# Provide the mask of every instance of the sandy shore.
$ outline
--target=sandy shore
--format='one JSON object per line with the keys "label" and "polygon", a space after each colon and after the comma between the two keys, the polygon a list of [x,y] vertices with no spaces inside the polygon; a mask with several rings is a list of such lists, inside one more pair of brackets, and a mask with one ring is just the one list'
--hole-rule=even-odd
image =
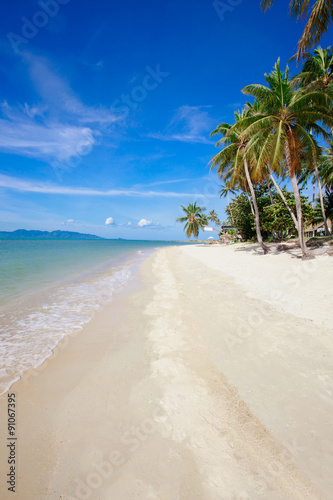
{"label": "sandy shore", "polygon": [[164,500],[331,499],[333,488],[333,314],[332,309],[333,257],[322,257],[309,261],[298,260],[292,253],[261,256],[255,248],[186,246],[160,249],[148,258],[141,267],[140,280],[128,290],[116,294],[113,302],[103,308],[79,334],[67,337],[51,357],[37,370],[28,371],[10,390],[15,394],[17,423],[15,494],[7,490],[8,454],[6,426],[7,414],[7,396],[0,397],[0,468],[1,472],[0,495],[2,499],[31,500],[57,499],[128,500]]}

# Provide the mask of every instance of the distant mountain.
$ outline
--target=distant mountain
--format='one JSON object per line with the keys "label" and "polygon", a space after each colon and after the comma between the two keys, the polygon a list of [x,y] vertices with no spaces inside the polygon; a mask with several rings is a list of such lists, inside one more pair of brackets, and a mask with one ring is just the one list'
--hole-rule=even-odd
{"label": "distant mountain", "polygon": [[50,232],[44,231],[19,229],[12,232],[0,231],[0,239],[43,239],[80,240],[96,240],[105,239],[95,235],[78,233],[77,232],[61,231],[59,230]]}

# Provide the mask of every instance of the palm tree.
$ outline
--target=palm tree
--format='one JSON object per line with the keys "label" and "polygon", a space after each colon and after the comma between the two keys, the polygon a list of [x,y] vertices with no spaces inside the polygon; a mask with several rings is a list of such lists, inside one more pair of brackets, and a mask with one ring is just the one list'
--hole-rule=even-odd
{"label": "palm tree", "polygon": [[249,137],[241,133],[241,125],[248,111],[244,110],[242,113],[236,112],[235,117],[238,128],[227,123],[220,124],[210,135],[220,134],[224,137],[217,142],[216,146],[225,145],[224,149],[210,160],[212,164],[211,169],[218,166],[218,174],[221,178],[224,175],[228,176],[228,172],[232,172],[231,179],[231,183],[234,187],[238,178],[243,178],[245,173],[246,180],[251,192],[255,215],[255,219],[257,239],[264,253],[268,253],[269,249],[263,242],[260,226],[260,220],[258,207],[255,193],[250,173],[250,169],[252,169],[255,162],[255,158],[253,154],[252,155],[246,154],[246,149]]}
{"label": "palm tree", "polygon": [[268,162],[271,170],[279,172],[281,168],[287,170],[291,181],[295,198],[297,217],[297,227],[300,246],[304,256],[307,254],[303,228],[303,219],[299,189],[296,176],[300,173],[302,162],[309,164],[316,163],[320,150],[315,138],[310,134],[310,129],[315,134],[327,138],[329,134],[316,122],[321,121],[324,125],[333,126],[333,119],[329,108],[332,101],[332,93],[328,91],[315,91],[307,92],[303,89],[295,90],[293,85],[289,78],[287,67],[284,75],[280,69],[280,61],[278,60],[271,74],[265,76],[268,86],[260,85],[251,85],[244,88],[243,93],[254,96],[260,104],[259,110],[244,119],[243,127],[245,127],[243,134],[251,138],[247,148],[256,150],[260,149],[257,162],[257,170],[262,171]]}
{"label": "palm tree", "polygon": [[[327,90],[328,85],[332,84],[333,78],[333,54],[332,47],[328,47],[327,49],[323,49],[319,46],[318,46],[313,55],[307,52],[303,54],[303,64],[301,72],[291,80],[302,87],[307,87],[308,90]],[[290,59],[291,60],[297,57],[297,54]]]}
{"label": "palm tree", "polygon": [[327,217],[331,219],[332,223],[333,223],[333,190],[326,186],[325,193],[325,205]]}
{"label": "palm tree", "polygon": [[208,215],[207,218],[208,221],[213,223],[218,226],[221,226],[221,223],[219,218],[218,215],[215,210],[211,210]]}
{"label": "palm tree", "polygon": [[229,193],[232,195],[233,195],[237,192],[236,191],[233,187],[230,181],[226,180],[223,186],[222,184],[220,192],[219,190],[220,198],[225,197],[227,197],[228,205],[230,212],[232,221],[234,224],[234,220],[230,206]]}
{"label": "palm tree", "polygon": [[323,153],[320,159],[320,173],[324,183],[329,186],[333,187],[333,139],[329,139],[327,142],[329,147],[327,148],[324,147],[322,150]]}
{"label": "palm tree", "polygon": [[229,193],[233,195],[236,194],[236,191],[231,184],[230,181],[226,181],[224,185],[221,185],[221,190],[219,191],[220,195],[220,199],[222,197],[227,197],[228,203],[228,207],[230,203],[229,197]]}
{"label": "palm tree", "polygon": [[[320,90],[327,91],[329,87],[332,89],[333,76],[332,72],[333,68],[333,57],[332,48],[330,47],[324,50],[320,46],[314,51],[314,55],[308,54],[308,53],[304,55],[305,62],[304,62],[301,73],[293,78],[292,81],[309,92],[313,90]],[[317,162],[313,164],[315,178],[317,182],[321,209],[325,230],[326,236],[329,236],[329,231],[325,212],[322,187]]]}
{"label": "palm tree", "polygon": [[[314,47],[315,44],[318,43],[323,35],[327,30],[333,19],[333,0],[316,0],[312,6],[310,14],[302,35],[300,41],[299,39],[297,54],[297,60],[299,61],[300,57],[305,53],[306,49]],[[310,0],[290,0],[290,4],[289,4],[291,13],[297,17],[297,19],[304,18],[309,14]],[[272,6],[274,0],[261,0],[261,8],[265,11]]]}
{"label": "palm tree", "polygon": [[198,238],[199,230],[204,228],[208,223],[206,215],[202,213],[205,209],[205,207],[200,207],[196,205],[196,202],[188,204],[188,208],[182,205],[181,206],[186,215],[182,217],[176,219],[177,222],[185,223],[184,227],[184,231],[186,231],[187,238],[189,238],[193,235],[194,238]]}

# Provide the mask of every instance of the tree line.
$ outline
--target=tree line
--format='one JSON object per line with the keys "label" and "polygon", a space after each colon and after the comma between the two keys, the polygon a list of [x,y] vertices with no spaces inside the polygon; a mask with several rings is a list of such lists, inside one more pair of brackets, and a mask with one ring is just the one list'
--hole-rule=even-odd
{"label": "tree line", "polygon": [[[216,145],[223,149],[211,159],[211,169],[216,168],[218,176],[224,183],[221,191],[222,195],[242,191],[240,202],[249,206],[255,225],[257,239],[265,254],[270,250],[263,239],[270,227],[270,232],[280,232],[285,230],[280,218],[285,216],[297,234],[303,257],[308,255],[304,234],[304,223],[318,219],[318,210],[314,214],[314,207],[310,210],[301,192],[302,185],[311,179],[317,185],[321,216],[324,223],[326,235],[329,234],[323,189],[325,185],[327,200],[331,199],[330,191],[333,180],[333,139],[332,135],[333,121],[332,105],[333,101],[333,52],[331,46],[324,50],[319,46],[313,54],[302,52],[303,65],[300,74],[290,77],[288,65],[283,72],[278,59],[271,73],[265,75],[266,85],[254,84],[246,86],[241,92],[252,98],[241,111],[236,111],[234,123],[220,123],[210,136],[221,135]],[[266,207],[266,220],[263,220],[263,212],[259,210],[258,195],[262,198],[264,186],[270,199],[272,208]],[[192,203],[191,216],[197,218],[199,228],[205,225],[201,217],[205,210]],[[281,181],[290,181],[293,196],[280,186]],[[232,202],[227,209],[229,220],[233,220],[232,207]],[[193,226],[193,219],[186,229]]]}

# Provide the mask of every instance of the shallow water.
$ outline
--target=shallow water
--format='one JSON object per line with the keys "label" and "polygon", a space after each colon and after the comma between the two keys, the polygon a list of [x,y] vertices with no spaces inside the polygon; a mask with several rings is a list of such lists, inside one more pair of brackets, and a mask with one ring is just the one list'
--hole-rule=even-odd
{"label": "shallow water", "polygon": [[63,240],[0,240],[0,393],[5,392],[16,379],[26,370],[39,365],[52,354],[52,350],[65,335],[79,331],[101,305],[111,301],[116,288],[123,286],[131,279],[134,266],[157,247],[174,245],[167,242],[141,241],[85,240],[70,241]]}

